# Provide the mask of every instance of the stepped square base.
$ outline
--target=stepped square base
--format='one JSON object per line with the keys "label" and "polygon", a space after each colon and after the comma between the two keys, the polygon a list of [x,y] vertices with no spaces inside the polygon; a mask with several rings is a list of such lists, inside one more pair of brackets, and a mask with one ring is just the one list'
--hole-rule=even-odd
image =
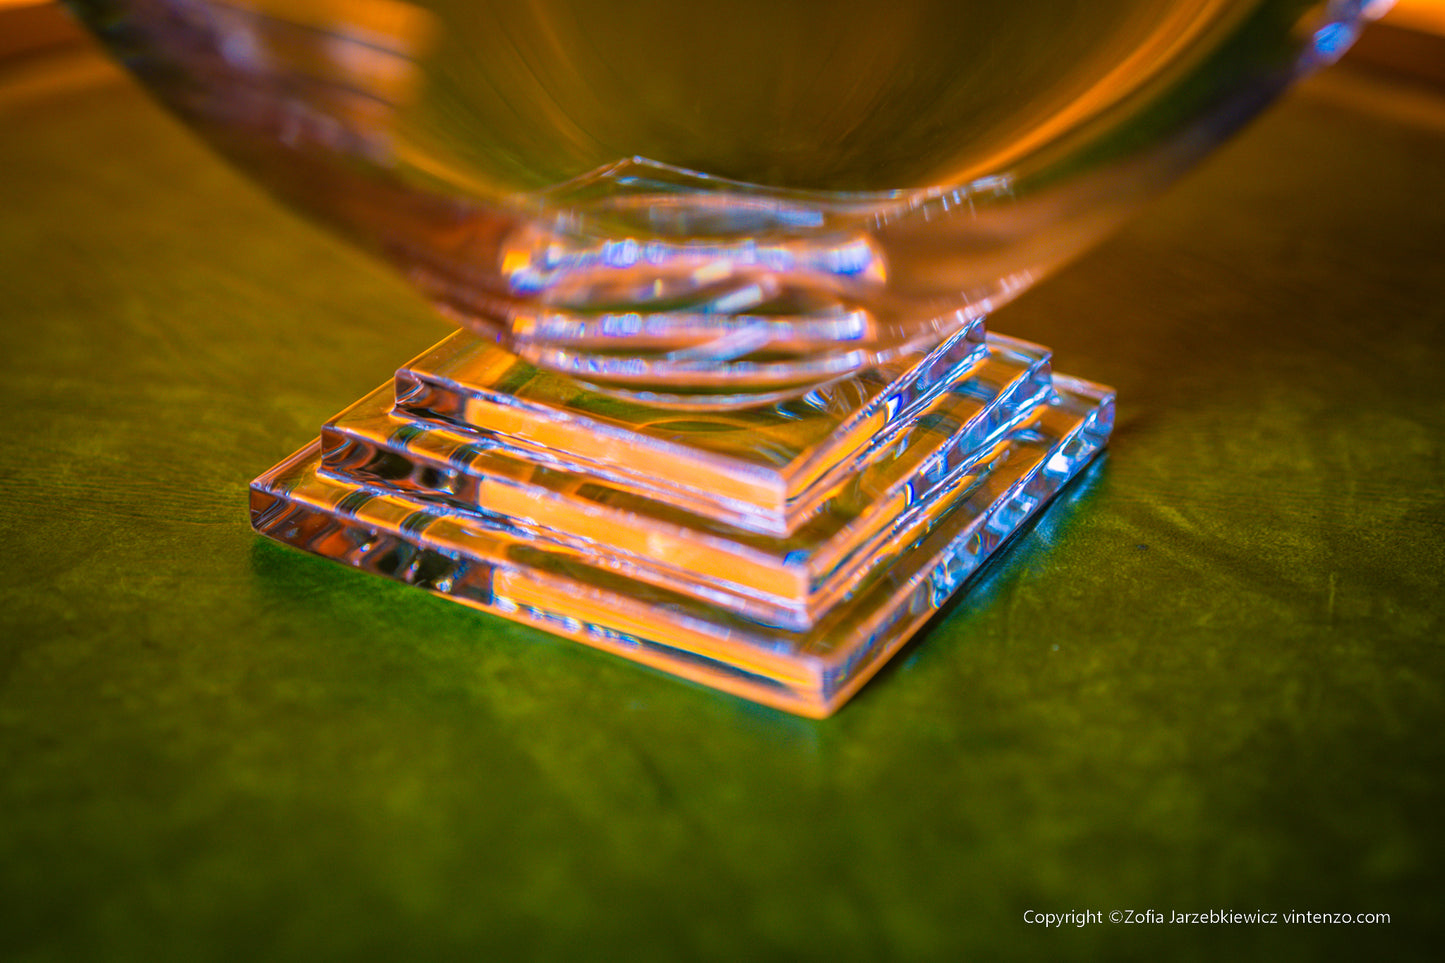
{"label": "stepped square base", "polygon": [[1112,390],[1051,372],[1047,350],[986,332],[980,320],[913,364],[885,364],[795,400],[742,410],[671,409],[619,400],[535,367],[468,333],[455,333],[399,370],[395,379],[326,423],[319,438],[252,482],[252,525],[263,535],[752,700],[808,716],[825,717],[849,698],[990,556],[1103,448],[1113,424]]}

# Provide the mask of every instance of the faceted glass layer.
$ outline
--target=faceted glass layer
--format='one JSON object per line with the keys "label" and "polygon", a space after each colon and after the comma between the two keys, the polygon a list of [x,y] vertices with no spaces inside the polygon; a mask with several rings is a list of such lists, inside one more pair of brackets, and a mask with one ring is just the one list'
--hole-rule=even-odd
{"label": "faceted glass layer", "polygon": [[988,557],[1102,448],[1112,427],[1113,395],[1107,388],[1053,374],[1044,348],[986,333],[977,321],[911,365],[895,361],[788,402],[730,411],[661,408],[617,399],[537,368],[471,334],[457,332],[398,371],[395,380],[333,418],[315,441],[252,483],[252,516],[256,530],[281,541],[554,632],[738,695],[805,715],[826,716],[848,698]]}

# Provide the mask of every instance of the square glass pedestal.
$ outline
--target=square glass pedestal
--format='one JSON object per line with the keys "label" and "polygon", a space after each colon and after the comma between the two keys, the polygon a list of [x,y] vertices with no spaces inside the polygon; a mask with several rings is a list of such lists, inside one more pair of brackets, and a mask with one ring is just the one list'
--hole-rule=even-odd
{"label": "square glass pedestal", "polygon": [[254,481],[251,492],[252,525],[263,535],[746,698],[809,716],[827,716],[852,695],[992,554],[1101,450],[1113,425],[1112,390],[1051,372],[1047,350],[986,332],[980,320],[914,363],[885,364],[795,400],[742,410],[670,409],[622,401],[534,367],[472,335],[458,331],[402,368],[389,383],[326,423],[319,438]]}

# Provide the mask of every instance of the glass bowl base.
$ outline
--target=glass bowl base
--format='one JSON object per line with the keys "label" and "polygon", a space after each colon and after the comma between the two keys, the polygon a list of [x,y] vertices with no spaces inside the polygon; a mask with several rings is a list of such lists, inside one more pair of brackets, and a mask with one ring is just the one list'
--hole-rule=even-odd
{"label": "glass bowl base", "polygon": [[329,421],[315,441],[255,480],[251,488],[252,525],[270,538],[614,653],[711,687],[798,714],[822,718],[839,708],[1009,538],[1104,447],[1113,423],[1113,390],[1052,373],[1045,348],[986,333],[980,319],[923,357],[881,365],[798,399],[748,409],[704,412],[630,403],[538,369],[474,335],[458,331],[399,370],[395,379]]}

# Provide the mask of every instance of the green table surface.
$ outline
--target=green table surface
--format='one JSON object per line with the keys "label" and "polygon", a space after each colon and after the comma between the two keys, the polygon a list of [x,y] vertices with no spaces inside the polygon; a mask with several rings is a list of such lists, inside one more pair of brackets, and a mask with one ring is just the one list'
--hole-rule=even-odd
{"label": "green table surface", "polygon": [[[992,318],[996,329],[1053,346],[1060,369],[1118,386],[1121,415],[1109,456],[835,718],[813,723],[761,708],[256,538],[247,526],[247,481],[316,434],[319,424],[448,331],[396,278],[271,203],[197,144],[92,52],[13,60],[0,74],[0,953],[14,960],[626,959],[1423,959],[1441,932],[1445,850],[1445,511],[1445,99],[1361,74],[1335,73],[1307,84],[1112,240]],[[1384,925],[1111,924],[1114,911],[1388,913]],[[1090,911],[1105,920],[1051,929],[1025,922],[1025,912]]]}

